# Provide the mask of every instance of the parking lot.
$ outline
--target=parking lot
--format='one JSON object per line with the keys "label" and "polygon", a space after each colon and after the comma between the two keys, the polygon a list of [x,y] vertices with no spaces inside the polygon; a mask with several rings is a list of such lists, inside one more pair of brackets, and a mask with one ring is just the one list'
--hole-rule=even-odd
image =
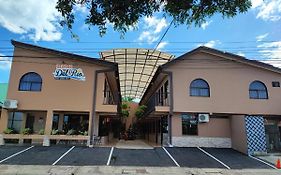
{"label": "parking lot", "polygon": [[160,147],[156,147],[152,149],[120,149],[112,147],[96,147],[92,148],[79,146],[52,146],[48,147],[38,146],[0,146],[0,164],[17,165],[49,165],[88,166],[98,165],[123,166],[142,166],[165,167],[173,166],[193,168],[211,168],[234,169],[272,169],[275,167],[271,165],[251,157],[249,157],[234,150],[230,149],[201,148],[197,147],[190,148],[172,147],[166,148]]}

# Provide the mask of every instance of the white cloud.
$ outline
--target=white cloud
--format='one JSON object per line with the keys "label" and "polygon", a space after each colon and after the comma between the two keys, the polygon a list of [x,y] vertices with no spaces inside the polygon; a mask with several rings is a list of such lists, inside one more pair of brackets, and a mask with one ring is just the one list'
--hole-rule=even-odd
{"label": "white cloud", "polygon": [[202,24],[201,23],[201,27],[204,31],[212,22],[212,19],[211,21],[207,21]]}
{"label": "white cloud", "polygon": [[270,33],[267,33],[260,35],[256,37],[257,41],[259,42],[264,40],[269,34]]}
{"label": "white cloud", "polygon": [[213,48],[217,45],[222,43],[218,40],[212,40],[206,43],[202,43],[197,45],[197,47],[202,46],[211,47],[209,48]]}
{"label": "white cloud", "polygon": [[143,31],[138,38],[138,41],[144,41],[149,43],[150,44],[158,40],[160,36],[160,34],[163,30],[164,29],[168,26],[167,22],[165,18],[158,18],[154,16],[150,17],[146,17],[144,18]]}
{"label": "white cloud", "polygon": [[149,31],[143,31],[140,35],[138,39],[140,41],[145,41],[149,43],[150,45],[152,42],[156,42],[158,40],[159,36],[154,34],[153,32]]}
{"label": "white cloud", "polygon": [[6,55],[0,54],[1,58],[0,56],[0,69],[3,70],[10,70],[11,66],[11,58],[6,57],[2,57]]}
{"label": "white cloud", "polygon": [[88,10],[86,6],[84,5],[86,4],[78,4],[80,3],[76,4],[76,7],[75,5],[74,10],[82,13],[83,14],[87,14],[88,12]]}
{"label": "white cloud", "polygon": [[262,57],[267,59],[268,60],[264,61],[266,63],[274,65],[272,66],[280,67],[281,69],[281,41],[276,41],[278,42],[264,43],[257,46],[257,47],[261,49],[259,52],[261,53]]}
{"label": "white cloud", "polygon": [[160,43],[156,49],[159,50],[165,49],[163,48],[169,43],[165,41],[164,41]]}
{"label": "white cloud", "polygon": [[146,23],[145,28],[153,30],[156,34],[157,33],[161,32],[164,28],[168,26],[167,22],[165,18],[161,18],[161,19],[154,16],[150,17],[145,17],[144,19],[145,25]]}
{"label": "white cloud", "polygon": [[247,56],[242,52],[240,51],[236,54],[243,57]]}
{"label": "white cloud", "polygon": [[257,14],[256,18],[261,19],[267,21],[277,21],[281,19],[281,0],[251,0],[252,4],[252,9],[256,10]]}
{"label": "white cloud", "polygon": [[17,34],[21,34],[35,41],[43,40],[46,41],[51,41],[60,40],[62,36],[61,29],[62,28],[58,25],[58,21],[61,17],[59,13],[55,8],[57,0],[46,0],[38,2],[37,0],[26,0],[14,1],[0,0],[0,25],[10,31]]}
{"label": "white cloud", "polygon": [[263,0],[251,0],[252,6],[252,8],[255,8],[261,6],[263,4]]}

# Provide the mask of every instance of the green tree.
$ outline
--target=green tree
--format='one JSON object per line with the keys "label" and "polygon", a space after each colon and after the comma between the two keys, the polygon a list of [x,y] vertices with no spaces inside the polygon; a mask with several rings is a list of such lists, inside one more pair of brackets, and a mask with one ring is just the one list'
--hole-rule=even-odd
{"label": "green tree", "polygon": [[88,14],[84,22],[90,26],[96,26],[99,28],[99,32],[101,36],[105,34],[107,29],[106,25],[107,21],[113,24],[113,29],[119,32],[123,36],[129,29],[131,27],[138,23],[139,19],[143,17],[150,17],[156,12],[162,12],[165,17],[172,17],[174,26],[184,24],[188,26],[194,23],[196,27],[200,25],[207,19],[219,12],[224,17],[232,17],[240,13],[245,13],[251,6],[251,0],[58,0],[56,8],[62,15],[64,19],[62,20],[60,24],[67,27],[71,31],[75,18],[74,12],[73,10],[75,6],[80,5],[86,6],[88,10]]}

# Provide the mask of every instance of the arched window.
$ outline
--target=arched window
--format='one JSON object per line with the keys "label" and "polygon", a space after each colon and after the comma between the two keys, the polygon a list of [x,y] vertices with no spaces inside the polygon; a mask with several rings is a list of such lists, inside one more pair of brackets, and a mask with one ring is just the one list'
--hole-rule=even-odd
{"label": "arched window", "polygon": [[209,97],[210,95],[210,91],[208,83],[205,80],[201,79],[196,79],[192,81],[190,85],[190,96],[194,96]]}
{"label": "arched window", "polygon": [[42,79],[40,75],[34,72],[30,72],[25,74],[21,77],[19,85],[19,91],[41,91],[42,81]]}
{"label": "arched window", "polygon": [[250,84],[249,89],[249,95],[250,99],[268,99],[268,96],[267,89],[264,83],[263,83],[259,81],[254,81]]}

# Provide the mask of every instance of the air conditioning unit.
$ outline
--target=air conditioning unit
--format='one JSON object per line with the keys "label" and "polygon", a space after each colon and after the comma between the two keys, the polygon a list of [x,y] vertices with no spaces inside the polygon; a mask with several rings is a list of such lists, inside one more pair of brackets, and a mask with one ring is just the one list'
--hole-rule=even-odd
{"label": "air conditioning unit", "polygon": [[209,114],[199,114],[198,116],[198,120],[200,123],[204,123],[209,122]]}
{"label": "air conditioning unit", "polygon": [[6,99],[3,104],[3,108],[12,109],[16,109],[17,107],[18,101],[16,100]]}

